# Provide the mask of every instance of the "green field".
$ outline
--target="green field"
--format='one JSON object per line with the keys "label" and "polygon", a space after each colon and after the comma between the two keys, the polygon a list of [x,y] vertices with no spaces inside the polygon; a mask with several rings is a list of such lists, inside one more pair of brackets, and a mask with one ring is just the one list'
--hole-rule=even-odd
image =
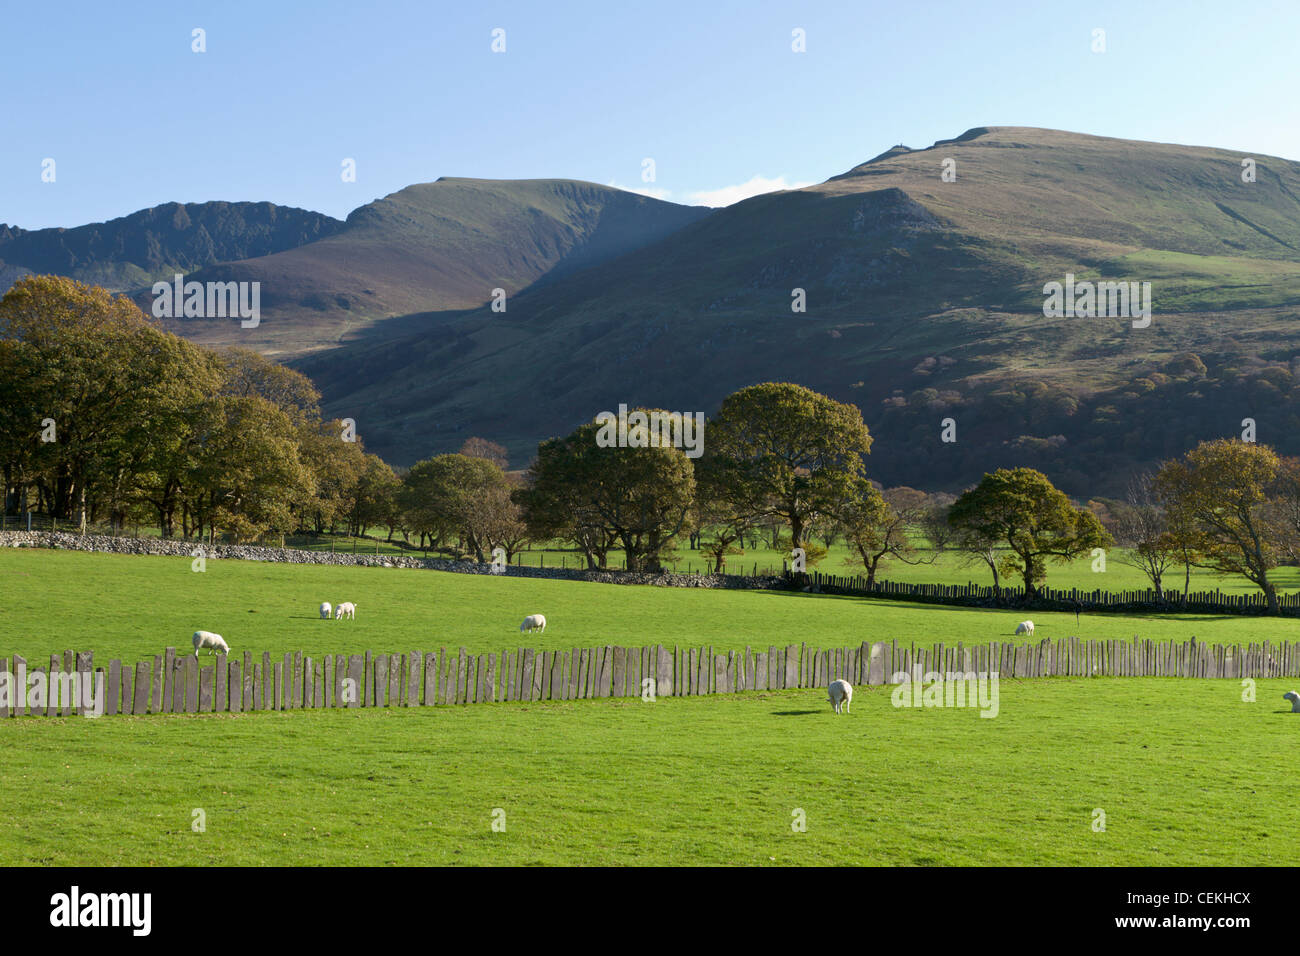
{"label": "green field", "polygon": [[[234,652],[360,653],[367,649],[389,652],[465,647],[476,653],[523,646],[547,649],[619,645],[713,646],[717,651],[805,643],[821,647],[850,647],[865,641],[976,643],[1010,639],[1026,611],[949,607],[874,599],[786,592],[663,588],[399,569],[303,565],[208,559],[205,573],[191,572],[191,559],[0,548],[0,588],[6,613],[0,617],[0,655],[19,654],[36,661],[63,649],[92,650],[100,663],[114,656],[130,662],[162,653],[166,645],[185,649],[198,628],[223,634]],[[1069,637],[1167,640],[1217,642],[1300,640],[1300,619],[1168,614],[1083,614],[1077,627],[1072,613],[1033,612],[1036,639]],[[357,603],[355,621],[321,621],[316,614],[320,601]],[[529,613],[545,613],[549,625],[543,634],[520,635],[517,625]]]}
{"label": "green field", "polygon": [[[0,792],[0,865],[261,864],[798,864],[1288,865],[1300,828],[1284,767],[1300,723],[1280,697],[1290,682],[1258,680],[1258,703],[1243,703],[1241,683],[1227,679],[1003,679],[997,718],[984,720],[976,709],[898,709],[886,688],[858,687],[850,715],[833,716],[822,689],[643,700],[617,699],[402,709],[0,720],[6,770]],[[224,633],[235,651],[348,652],[647,644],[735,648],[804,642],[828,648],[877,640],[967,642],[1006,640],[1024,612],[975,610],[832,596],[610,585],[421,571],[209,560],[204,574],[191,572],[189,559],[0,548],[0,652],[40,661],[67,647],[135,661],[180,646],[199,627]],[[1300,639],[1300,621],[1230,617],[1085,615],[1076,629],[1072,615],[1034,613],[1038,635],[1246,641]],[[357,602],[356,621],[319,621],[319,600]],[[517,622],[532,611],[549,616],[545,635],[519,635]],[[205,811],[206,831],[191,830],[194,809]],[[806,814],[806,833],[790,828],[796,809]],[[1097,808],[1107,815],[1104,833],[1091,828]],[[499,807],[507,830],[491,829]]]}
{"label": "green field", "polygon": [[[877,575],[880,580],[900,583],[992,586],[992,576],[984,564],[951,551],[933,557],[924,539],[915,540],[923,563],[910,564],[894,559],[883,560]],[[1104,572],[1093,571],[1093,559],[1089,554],[1065,563],[1049,562],[1046,585],[1051,588],[1107,591],[1144,590],[1152,585],[1141,570],[1123,563],[1125,549],[1109,548]],[[422,557],[453,559],[452,551],[423,551],[381,538],[326,534],[322,535],[268,535],[259,543],[263,546],[345,554]],[[729,556],[726,570],[730,574],[781,574],[790,556],[788,550],[770,548],[765,538],[757,548],[746,548],[743,553]],[[585,569],[584,555],[560,541],[533,544],[512,559],[512,564],[533,567]],[[1190,592],[1222,590],[1227,595],[1258,594],[1259,588],[1240,574],[1221,574],[1205,568],[1191,568]],[[865,576],[865,570],[842,539],[835,542],[821,561],[809,568],[829,576]],[[664,568],[681,573],[709,573],[713,563],[704,552],[687,548],[684,538],[678,550],[664,554]],[[1300,567],[1278,567],[1269,573],[1280,595],[1300,590]],[[1185,570],[1179,565],[1166,574],[1163,584],[1169,594],[1182,594]],[[626,562],[622,549],[611,549],[607,559],[610,569],[623,569]],[[23,530],[21,519],[0,519],[0,524],[9,530]],[[156,529],[138,528],[138,537],[157,538]],[[1021,586],[1019,578],[1003,579],[1003,586]],[[90,533],[111,534],[110,528],[92,528]],[[52,530],[49,522],[37,530]],[[819,547],[825,543],[813,536]]]}
{"label": "green field", "polygon": [[[1062,564],[1049,563],[1046,583],[1050,588],[1111,591],[1142,590],[1152,587],[1143,571],[1123,563],[1124,549],[1110,548],[1104,572],[1093,571],[1093,558],[1087,555]],[[890,582],[992,586],[992,576],[982,562],[971,563],[955,552],[942,553],[932,561],[929,549],[923,547],[919,556],[928,563],[909,564],[896,560],[883,561],[877,577]],[[336,540],[292,539],[292,547],[338,553],[424,555],[383,541],[342,537]],[[728,557],[728,574],[780,574],[790,553],[762,545]],[[512,563],[533,567],[585,568],[583,555],[556,542],[520,552]],[[1258,594],[1259,588],[1241,575],[1219,573],[1203,568],[1192,568],[1190,579],[1191,592],[1220,590],[1229,595]],[[865,576],[865,571],[842,540],[829,547],[826,557],[811,570],[838,576]],[[706,554],[683,547],[666,555],[665,568],[680,572],[707,573],[713,565]],[[1269,574],[1280,594],[1300,590],[1300,567],[1278,567]],[[1184,583],[1184,569],[1179,565],[1162,580],[1167,592],[1181,594]],[[613,550],[609,554],[610,568],[623,568],[625,561],[622,550]],[[1003,579],[1003,586],[1021,586],[1019,578]]]}
{"label": "green field", "polygon": [[[1015,865],[1290,865],[1300,833],[1290,778],[1279,770],[1291,757],[1300,716],[1285,712],[1281,681],[1259,681],[1259,703],[1242,703],[1237,682],[1165,679],[1054,679],[1001,682],[999,717],[985,720],[973,709],[894,709],[887,690],[860,688],[849,715],[833,716],[821,690],[641,701],[607,700],[385,710],[0,721],[6,752],[5,786],[0,788],[0,865],[429,864]],[[193,810],[206,813],[206,832],[192,832]],[[797,808],[806,814],[806,833],[791,829]],[[490,829],[497,808],[504,811],[505,832]],[[1091,829],[1097,808],[1105,812],[1105,832]]]}

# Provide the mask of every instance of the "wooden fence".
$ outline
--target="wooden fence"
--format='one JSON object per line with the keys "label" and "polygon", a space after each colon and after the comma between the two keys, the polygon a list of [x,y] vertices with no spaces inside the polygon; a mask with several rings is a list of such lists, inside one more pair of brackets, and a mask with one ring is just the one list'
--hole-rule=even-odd
{"label": "wooden fence", "polygon": [[[1154,588],[1116,591],[1041,588],[1036,600],[1027,605],[1036,609],[1103,611],[1157,610],[1193,613],[1267,614],[1267,604],[1262,592],[1234,595],[1217,590],[1190,592],[1185,601],[1180,591],[1166,590],[1164,601],[1158,600]],[[927,603],[955,604],[987,606],[995,602],[994,587],[978,585],[911,584],[878,580],[869,589],[863,575],[839,576],[814,571],[804,574],[787,572],[793,584],[814,586],[824,591],[862,596],[883,597]],[[1280,615],[1300,617],[1300,592],[1278,595]],[[1023,586],[1002,586],[1002,603],[1009,607],[1026,606]]]}
{"label": "wooden fence", "polygon": [[[32,666],[20,656],[0,661],[0,717],[29,715],[68,716],[85,711],[87,702],[55,691],[60,673],[104,682],[104,714],[204,713],[342,707],[411,707],[507,701],[561,700],[642,696],[651,688],[658,697],[822,687],[840,677],[860,686],[892,683],[896,674],[907,673],[918,679],[931,672],[997,672],[1003,678],[1063,676],[1156,676],[1217,678],[1300,677],[1300,643],[1233,645],[1067,638],[1056,641],[919,647],[865,642],[857,647],[822,650],[803,644],[714,654],[712,648],[601,647],[563,651],[523,649],[476,655],[460,652],[306,656],[295,651],[273,661],[271,655],[214,656],[211,662],[167,648],[165,654],[127,666],[115,659],[96,669],[91,652],[52,654],[47,668]],[[27,696],[39,669],[50,692],[39,700]]]}

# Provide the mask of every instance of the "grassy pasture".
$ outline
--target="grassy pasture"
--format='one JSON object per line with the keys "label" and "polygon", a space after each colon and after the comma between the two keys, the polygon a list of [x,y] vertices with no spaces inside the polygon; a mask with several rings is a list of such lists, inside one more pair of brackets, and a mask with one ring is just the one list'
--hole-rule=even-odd
{"label": "grassy pasture", "polygon": [[[1058,678],[1001,682],[999,717],[984,720],[975,709],[895,709],[886,689],[859,688],[850,715],[833,716],[821,690],[642,701],[604,700],[365,711],[15,720],[0,722],[5,749],[5,785],[0,788],[0,865],[446,864],[1001,865],[1290,865],[1300,833],[1289,776],[1277,770],[1291,757],[1300,717],[1286,713],[1282,681],[1259,681],[1258,703],[1243,703],[1237,681]],[[205,833],[190,829],[196,807],[206,814]],[[505,832],[490,829],[495,808],[505,811]],[[806,833],[791,829],[796,808],[806,813]],[[1105,812],[1105,832],[1091,828],[1097,808]]]}
{"label": "grassy pasture", "polygon": [[[778,592],[661,588],[396,569],[301,565],[209,559],[204,573],[191,572],[191,559],[0,548],[0,655],[20,654],[38,662],[63,649],[93,650],[99,663],[116,656],[130,662],[158,654],[168,645],[184,649],[194,629],[222,633],[236,652],[360,653],[366,649],[388,652],[466,647],[476,653],[520,646],[563,649],[610,644],[703,646],[723,650],[807,642],[820,647],[852,646],[864,641],[975,643],[1009,639],[1024,611],[946,607],[874,599]],[[1228,642],[1300,640],[1300,620],[1206,615],[1083,614],[1077,627],[1073,613],[1033,613],[1037,637],[1142,638]],[[321,601],[351,600],[358,605],[356,621],[320,621],[316,612]],[[526,614],[541,612],[549,619],[545,634],[520,635],[518,625]]]}
{"label": "grassy pasture", "polygon": [[[1283,766],[1300,725],[1281,699],[1287,681],[1258,681],[1258,703],[1243,703],[1238,681],[1057,678],[1001,681],[998,717],[984,720],[976,709],[898,709],[886,688],[858,687],[851,714],[834,717],[821,689],[639,701],[623,699],[404,709],[0,720],[6,770],[0,792],[0,865],[263,864],[1209,865],[1287,865],[1300,832]],[[132,660],[180,645],[196,626],[224,632],[238,651],[354,652],[466,646],[478,652],[515,646],[566,647],[611,643],[713,644],[716,650],[799,641],[838,647],[866,639],[967,642],[1007,638],[1020,612],[959,609],[844,597],[606,585],[389,569],[210,561],[203,575],[190,571],[190,559],[0,548],[0,652],[39,661],[68,646]],[[1300,622],[1242,618],[1086,616],[1034,614],[1040,634],[1221,640],[1300,639]],[[314,608],[321,598],[358,603],[356,622],[319,622]],[[539,609],[552,621],[544,635],[520,636],[517,621]],[[791,830],[796,808],[806,812],[807,832]],[[491,830],[495,808],[505,811],[506,832]],[[205,832],[190,829],[196,807],[206,814]],[[1106,831],[1091,829],[1096,808],[1106,812]]]}
{"label": "grassy pasture", "polygon": [[[1092,571],[1093,559],[1087,555],[1062,564],[1049,562],[1047,584],[1050,588],[1110,591],[1143,590],[1151,585],[1142,571],[1121,562],[1126,550],[1113,547],[1107,551],[1106,571],[1101,573]],[[883,561],[877,577],[893,582],[992,586],[992,576],[981,562],[969,562],[961,554],[946,552],[932,562],[910,565],[893,559]],[[449,553],[423,552],[380,540],[342,535],[312,537],[268,535],[262,543],[270,548],[284,545],[293,549],[363,555],[430,557],[449,558]],[[519,553],[512,563],[530,567],[585,568],[585,558],[570,546],[553,540]],[[789,551],[768,547],[765,539],[758,547],[727,558],[729,574],[780,574]],[[1191,592],[1220,590],[1229,595],[1260,593],[1258,587],[1239,574],[1220,574],[1205,568],[1192,568],[1190,587]],[[841,539],[829,548],[826,557],[812,569],[837,576],[865,575],[860,562],[855,563],[852,550]],[[665,554],[665,567],[678,572],[706,572],[712,565],[705,553],[688,549],[683,541],[679,550]],[[1278,567],[1269,574],[1281,594],[1300,590],[1300,567]],[[1171,593],[1182,593],[1184,572],[1180,565],[1165,576],[1164,585]],[[625,556],[619,548],[609,553],[609,566],[616,570],[625,566]],[[0,519],[10,530],[23,528],[21,519]],[[929,548],[923,538],[915,540],[922,557],[929,558]],[[139,528],[142,537],[156,537],[156,528]],[[1003,580],[1003,585],[1018,586],[1021,582],[1015,577]],[[106,528],[97,528],[94,533],[112,533]]]}
{"label": "grassy pasture", "polygon": [[[1047,584],[1050,588],[1111,591],[1144,590],[1151,586],[1149,579],[1140,569],[1121,563],[1126,550],[1114,547],[1108,550],[1105,572],[1092,571],[1093,559],[1089,554],[1065,563],[1049,563]],[[883,561],[877,577],[892,582],[992,586],[992,577],[983,563],[969,563],[961,554],[946,552],[930,563],[909,564],[896,560]],[[762,546],[728,558],[728,573],[780,574],[789,552]],[[1241,575],[1217,573],[1207,568],[1193,568],[1190,577],[1190,592],[1222,590],[1227,595],[1258,594],[1258,587]],[[586,567],[581,554],[556,543],[521,552],[513,562],[531,567]],[[364,554],[402,554],[420,556],[422,552],[403,550],[385,543],[362,539],[342,538],[334,542],[316,541],[293,546],[311,550]],[[865,576],[865,571],[842,540],[830,547],[826,556],[813,570],[836,576]],[[679,572],[706,572],[712,565],[705,553],[682,548],[666,557],[665,566]],[[1300,567],[1278,567],[1269,574],[1281,594],[1300,590]],[[1168,592],[1181,594],[1185,575],[1180,565],[1167,574],[1162,582]],[[621,549],[610,552],[610,567],[621,568],[625,562]],[[1003,586],[1021,586],[1020,578],[1003,578]],[[923,546],[921,556],[929,560],[929,549]]]}

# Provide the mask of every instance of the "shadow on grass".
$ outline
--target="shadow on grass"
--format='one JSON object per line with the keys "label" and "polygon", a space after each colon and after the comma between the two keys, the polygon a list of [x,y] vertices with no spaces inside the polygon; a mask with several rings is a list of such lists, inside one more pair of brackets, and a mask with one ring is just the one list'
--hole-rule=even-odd
{"label": "shadow on grass", "polygon": [[801,710],[797,711],[784,711],[772,712],[774,716],[797,716],[819,714],[823,712],[820,710]]}

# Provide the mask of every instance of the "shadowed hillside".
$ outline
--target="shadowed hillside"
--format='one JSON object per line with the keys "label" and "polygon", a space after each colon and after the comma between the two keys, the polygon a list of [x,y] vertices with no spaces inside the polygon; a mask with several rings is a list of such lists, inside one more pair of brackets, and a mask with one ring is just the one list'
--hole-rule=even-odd
{"label": "shadowed hillside", "polygon": [[[1207,373],[1218,385],[1280,366],[1288,371],[1281,405],[1265,410],[1278,419],[1290,393],[1289,366],[1300,322],[1300,165],[1257,155],[1257,183],[1242,183],[1241,153],[1021,128],[979,128],[921,151],[898,147],[821,185],[752,198],[687,226],[659,243],[514,296],[505,315],[479,311],[424,320],[425,327],[393,341],[360,341],[298,362],[323,388],[329,413],[356,418],[370,447],[398,464],[454,448],[472,433],[507,444],[515,464],[525,464],[539,439],[564,432],[621,402],[711,413],[730,390],[762,380],[795,381],[858,405],[879,439],[868,466],[881,480],[931,486],[959,484],[992,467],[1030,462],[1071,476],[1075,494],[1122,479],[1124,470],[1157,454],[1169,435],[1220,434],[1247,413],[1231,407],[1204,408],[1207,390],[1181,386],[1174,395],[1169,367],[1200,351],[1215,354]],[[1152,283],[1155,315],[1150,328],[1134,329],[1127,318],[1043,318],[1043,285],[1066,274]],[[1164,427],[1133,439],[1122,429],[1158,399]],[[957,444],[939,444],[939,420],[952,414],[960,422]],[[791,313],[791,292],[798,287],[807,295],[807,313]],[[955,161],[956,182],[942,182],[943,160]],[[1085,456],[1076,442],[1101,443]]]}
{"label": "shadowed hillside", "polygon": [[340,231],[326,239],[273,255],[212,267],[193,277],[200,281],[261,281],[262,325],[246,331],[235,322],[177,322],[173,330],[208,344],[241,344],[272,354],[300,353],[337,343],[362,330],[387,335],[375,325],[385,318],[410,314],[475,308],[489,301],[496,287],[510,295],[544,278],[551,279],[608,260],[655,241],[710,213],[704,207],[685,207],[594,184],[563,180],[495,181],[447,178],[412,186],[353,211]]}
{"label": "shadowed hillside", "polygon": [[185,204],[167,203],[103,223],[28,231],[0,224],[0,279],[5,289],[23,272],[64,275],[116,291],[132,290],[222,261],[267,255],[310,242],[336,232],[343,225],[337,220],[314,212],[262,202],[209,202]]}

